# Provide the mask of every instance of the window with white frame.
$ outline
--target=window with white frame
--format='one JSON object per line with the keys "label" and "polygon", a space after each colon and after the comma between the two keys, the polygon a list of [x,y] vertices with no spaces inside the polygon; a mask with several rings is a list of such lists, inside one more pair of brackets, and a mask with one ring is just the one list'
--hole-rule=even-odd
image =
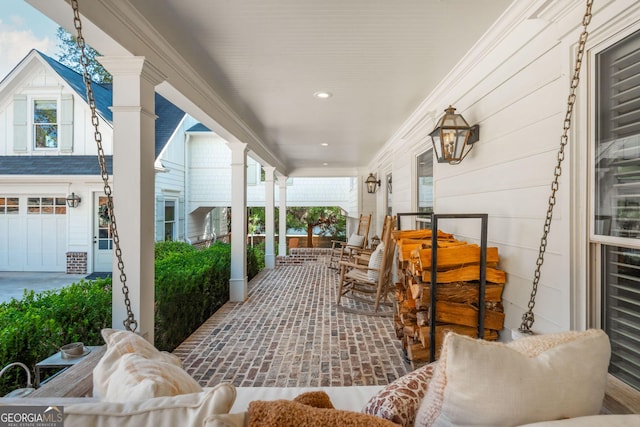
{"label": "window with white frame", "polygon": [[176,200],[165,200],[164,203],[164,241],[174,241],[176,234]]}
{"label": "window with white frame", "polygon": [[591,215],[591,245],[596,263],[596,268],[591,281],[599,293],[600,321],[611,340],[612,353],[609,371],[613,375],[640,391],[640,121],[640,30],[600,52],[596,57],[596,135],[592,155],[592,190],[593,209]]}
{"label": "window with white frame", "polygon": [[433,157],[431,149],[417,156],[417,188],[418,212],[425,213],[433,213]]}
{"label": "window with white frame", "polygon": [[19,214],[19,198],[15,197],[0,197],[0,215],[10,214]]}
{"label": "window with white frame", "polygon": [[57,100],[52,100],[37,99],[33,101],[33,127],[34,149],[54,149],[58,148],[58,134],[57,111]]}

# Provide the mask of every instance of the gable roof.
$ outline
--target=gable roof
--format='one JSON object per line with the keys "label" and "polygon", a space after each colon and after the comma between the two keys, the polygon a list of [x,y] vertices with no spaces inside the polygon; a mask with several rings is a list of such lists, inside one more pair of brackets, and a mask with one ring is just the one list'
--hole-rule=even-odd
{"label": "gable roof", "polygon": [[[50,57],[39,51],[34,49],[39,56],[52,67],[55,72],[87,103],[86,88],[82,75],[64,65]],[[92,82],[92,89],[95,100],[96,108],[100,115],[111,124],[113,119],[111,110],[108,108],[112,106],[112,88],[110,84],[103,85],[98,83]]]}
{"label": "gable roof", "polygon": [[[158,117],[155,123],[155,158],[157,158],[162,150],[170,140],[180,122],[186,114],[180,109],[165,98],[157,93],[155,95],[155,113]],[[75,71],[39,51],[35,50],[53,69],[72,88],[87,103],[86,91],[83,76]],[[92,86],[97,110],[104,119],[112,124],[113,118],[110,108],[112,105],[113,94],[112,83],[102,84],[93,82]]]}
{"label": "gable roof", "polygon": [[[0,174],[20,175],[99,175],[100,173],[97,161],[95,156],[71,155],[73,156],[0,156]],[[163,148],[167,145],[186,113],[156,92],[155,97],[155,113],[158,117],[155,123],[155,159],[159,156]],[[87,103],[86,88],[82,75],[34,48],[21,62],[26,60],[30,56],[38,56],[76,92]],[[112,126],[113,122],[113,116],[111,110],[113,95],[113,88],[111,83],[99,83],[93,82],[92,86],[97,112],[102,118]],[[107,166],[111,175],[111,156],[107,156]],[[9,78],[20,67],[16,66],[3,81]]]}

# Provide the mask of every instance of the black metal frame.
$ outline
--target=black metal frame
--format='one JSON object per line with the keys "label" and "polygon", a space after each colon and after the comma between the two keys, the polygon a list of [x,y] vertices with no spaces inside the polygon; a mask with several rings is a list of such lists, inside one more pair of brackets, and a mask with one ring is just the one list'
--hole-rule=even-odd
{"label": "black metal frame", "polygon": [[432,228],[432,246],[430,304],[430,362],[435,361],[436,339],[436,334],[437,272],[437,241],[438,219],[481,219],[480,266],[480,278],[478,304],[478,338],[484,338],[485,301],[486,283],[487,238],[488,214],[432,214],[431,222]]}
{"label": "black metal frame", "polygon": [[406,216],[427,216],[430,218],[432,218],[433,213],[429,212],[430,213],[424,212],[410,212],[408,213],[398,213],[396,214],[397,220],[397,228],[398,230],[402,230],[401,225],[401,217]]}

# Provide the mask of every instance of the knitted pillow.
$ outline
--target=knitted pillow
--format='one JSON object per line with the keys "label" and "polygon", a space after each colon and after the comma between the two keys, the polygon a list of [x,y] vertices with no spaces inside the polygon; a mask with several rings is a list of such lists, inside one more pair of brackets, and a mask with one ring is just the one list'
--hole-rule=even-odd
{"label": "knitted pillow", "polygon": [[353,233],[349,238],[347,242],[347,246],[359,247],[363,247],[362,246],[364,242],[364,236]]}
{"label": "knitted pillow", "polygon": [[380,417],[391,421],[402,426],[409,427],[414,425],[416,415],[434,372],[437,361],[417,369],[391,383],[371,398],[362,411],[364,413]]}
{"label": "knitted pillow", "polygon": [[[383,257],[384,251],[384,242],[381,242],[376,248],[370,257],[368,265],[371,268],[380,268],[382,264]],[[373,270],[368,270],[367,273],[368,279],[374,282],[377,282],[379,275],[379,271]]]}
{"label": "knitted pillow", "polygon": [[416,417],[416,426],[484,425],[520,425],[535,422],[598,414],[600,410],[605,391],[610,353],[610,346],[608,336],[602,330],[588,330],[583,332],[568,332],[523,338],[508,344],[478,340],[452,333],[445,336],[440,357],[431,382]]}

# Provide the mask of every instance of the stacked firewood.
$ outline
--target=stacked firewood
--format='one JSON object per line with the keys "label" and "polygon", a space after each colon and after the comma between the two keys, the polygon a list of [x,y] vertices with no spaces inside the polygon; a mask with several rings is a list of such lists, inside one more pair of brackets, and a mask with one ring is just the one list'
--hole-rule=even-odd
{"label": "stacked firewood", "polygon": [[[429,361],[431,328],[429,326],[429,306],[431,302],[431,285],[432,237],[431,230],[394,231],[394,236],[398,249],[398,280],[396,284],[397,312],[394,317],[397,336],[401,340],[408,357],[414,364]],[[452,235],[439,230],[437,236],[438,248],[437,252],[436,321],[436,357],[438,356],[443,337],[449,331],[474,337],[478,336],[478,307],[480,268],[480,253],[481,249],[478,245],[456,240]],[[487,247],[484,334],[484,340],[498,340],[498,331],[503,328],[504,314],[501,299],[506,278],[505,273],[497,268],[499,260],[498,249],[494,247]]]}

